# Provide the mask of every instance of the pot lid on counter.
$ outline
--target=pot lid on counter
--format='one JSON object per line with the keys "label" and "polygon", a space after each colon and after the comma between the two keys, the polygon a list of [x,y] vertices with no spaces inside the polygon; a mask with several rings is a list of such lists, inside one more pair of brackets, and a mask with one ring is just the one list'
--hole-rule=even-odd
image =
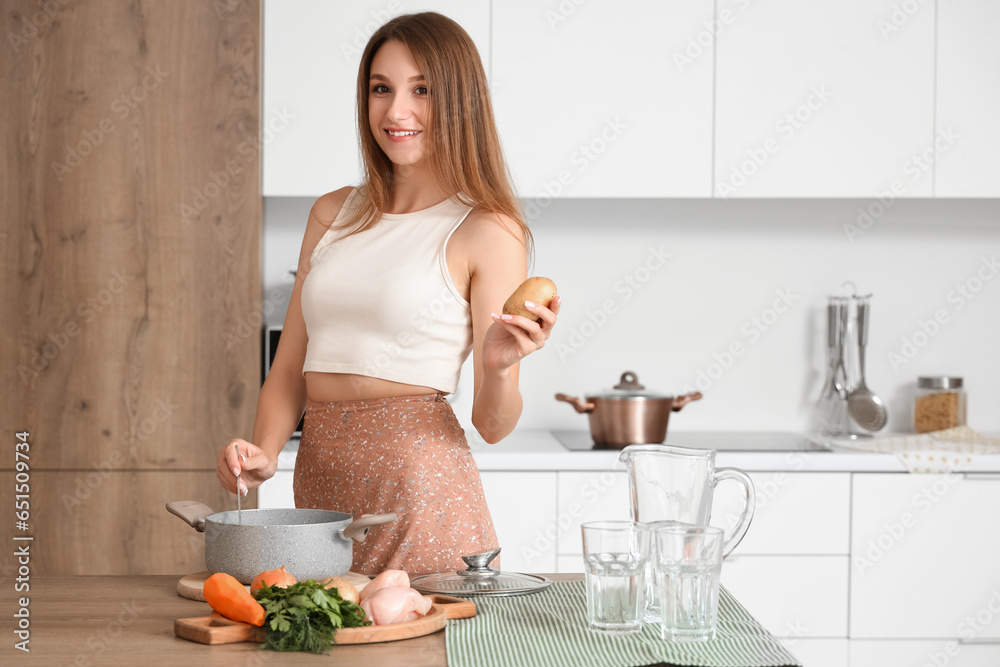
{"label": "pot lid on counter", "polygon": [[499,547],[493,550],[462,557],[468,568],[464,570],[416,576],[411,579],[410,586],[423,593],[449,595],[461,597],[486,596],[510,596],[527,594],[539,591],[549,586],[553,582],[544,576],[501,571],[488,565],[501,551]]}

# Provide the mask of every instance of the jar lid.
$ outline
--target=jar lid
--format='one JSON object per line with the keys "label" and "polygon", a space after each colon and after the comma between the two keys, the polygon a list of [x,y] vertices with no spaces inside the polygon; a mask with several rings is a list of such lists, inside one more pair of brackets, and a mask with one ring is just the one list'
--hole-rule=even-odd
{"label": "jar lid", "polygon": [[963,387],[963,378],[954,376],[920,376],[918,379],[918,388],[943,389],[959,389]]}
{"label": "jar lid", "polygon": [[412,578],[410,583],[413,588],[423,593],[449,595],[461,597],[484,596],[508,596],[521,595],[536,592],[547,587],[552,583],[550,579],[539,575],[504,572],[487,564],[500,553],[500,547],[494,550],[461,557],[469,567],[465,570],[423,575]]}

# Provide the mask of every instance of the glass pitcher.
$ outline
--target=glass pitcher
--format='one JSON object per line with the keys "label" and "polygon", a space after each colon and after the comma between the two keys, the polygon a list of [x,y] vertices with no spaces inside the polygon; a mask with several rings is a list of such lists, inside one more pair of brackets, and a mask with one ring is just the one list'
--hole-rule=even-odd
{"label": "glass pitcher", "polygon": [[[655,527],[659,522],[689,524],[695,526],[709,526],[715,485],[723,479],[733,479],[744,486],[744,500],[738,522],[725,539],[722,551],[723,558],[729,555],[745,535],[753,515],[755,506],[755,490],[752,482],[745,472],[732,468],[715,469],[716,451],[654,444],[625,446],[619,458],[627,466],[633,520]],[[645,621],[651,623],[660,622],[659,587],[667,583],[659,581],[654,569],[647,568]]]}
{"label": "glass pitcher", "polygon": [[730,479],[739,482],[744,488],[744,500],[739,518],[734,528],[726,537],[723,548],[723,557],[728,556],[744,537],[754,513],[755,493],[753,483],[745,472],[734,468],[715,468],[716,450],[694,449],[667,445],[644,444],[625,447],[619,457],[628,469],[633,520],[645,523],[668,521],[701,526],[709,525],[715,486],[719,481]]}

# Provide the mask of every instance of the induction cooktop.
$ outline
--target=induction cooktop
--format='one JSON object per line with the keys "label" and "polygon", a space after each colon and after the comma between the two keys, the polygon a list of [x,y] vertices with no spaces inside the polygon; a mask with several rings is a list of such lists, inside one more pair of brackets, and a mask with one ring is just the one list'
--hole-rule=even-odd
{"label": "induction cooktop", "polygon": [[[792,432],[768,431],[742,432],[682,431],[675,432],[671,431],[663,444],[700,449],[713,449],[719,451],[750,451],[773,452],[806,451],[831,451],[827,447],[815,442],[805,435]],[[553,430],[553,434],[560,443],[568,449],[574,451],[598,451],[621,448],[594,444],[589,430]]]}

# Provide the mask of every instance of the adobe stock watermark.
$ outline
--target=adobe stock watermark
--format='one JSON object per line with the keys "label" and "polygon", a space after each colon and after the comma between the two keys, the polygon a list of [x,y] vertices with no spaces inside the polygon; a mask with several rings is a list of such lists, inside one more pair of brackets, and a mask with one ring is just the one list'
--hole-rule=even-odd
{"label": "adobe stock watermark", "polygon": [[35,352],[28,365],[19,364],[17,370],[22,382],[27,385],[49,366],[51,362],[59,356],[82,331],[84,326],[94,321],[115,299],[135,277],[126,273],[124,268],[112,271],[112,277],[107,281],[106,286],[95,294],[79,302],[73,311],[77,317],[70,318],[59,330],[47,335],[45,340]]}
{"label": "adobe stock watermark", "polygon": [[896,350],[887,352],[886,357],[893,371],[913,360],[921,350],[929,344],[951,320],[953,313],[961,311],[967,304],[971,302],[1000,271],[1000,264],[995,253],[989,257],[983,256],[980,263],[971,275],[963,281],[956,284],[946,295],[946,301],[952,308],[937,308],[930,317],[918,320],[911,334],[902,336],[900,347]]}
{"label": "adobe stock watermark", "polygon": [[611,145],[617,141],[629,125],[622,121],[620,115],[613,118],[606,118],[603,125],[589,141],[580,144],[569,157],[569,162],[576,170],[561,169],[552,180],[544,180],[541,185],[544,193],[530,200],[522,207],[526,221],[530,222],[538,218],[544,209],[548,208],[554,199],[560,196],[566,188],[574,183],[577,175],[582,174],[608,150]]}
{"label": "adobe stock watermark", "polygon": [[368,14],[373,18],[360,26],[355,26],[353,39],[350,43],[342,41],[339,46],[346,62],[353,64],[359,60],[370,37],[384,24],[393,18],[403,13],[403,8],[400,0],[391,0],[381,9],[373,9]]}
{"label": "adobe stock watermark", "polygon": [[262,131],[261,139],[249,136],[237,145],[236,154],[225,161],[224,168],[210,173],[207,181],[200,186],[192,187],[193,195],[189,204],[186,199],[178,203],[182,222],[186,225],[199,218],[202,211],[237,179],[243,174],[245,167],[254,157],[262,152],[262,147],[271,142],[277,134],[287,128],[290,122],[295,119],[295,116],[283,108],[271,117]]}
{"label": "adobe stock watermark", "polygon": [[698,369],[694,383],[684,385],[681,389],[682,393],[689,393],[707,390],[733,366],[738,358],[744,355],[751,345],[755,343],[766,333],[790,310],[794,303],[800,299],[800,295],[794,294],[790,288],[776,290],[775,297],[770,306],[763,309],[759,314],[749,318],[738,328],[742,337],[733,341],[721,352],[713,352],[713,361],[704,367]]}
{"label": "adobe stock watermark", "polygon": [[596,473],[580,488],[578,497],[568,504],[565,510],[551,517],[551,521],[543,528],[535,529],[532,542],[521,546],[521,554],[528,563],[533,563],[545,553],[556,548],[558,539],[582,517],[586,508],[592,506],[603,498],[616,480],[615,474],[608,471]]}
{"label": "adobe stock watermark", "polygon": [[[683,49],[673,51],[672,58],[677,69],[681,73],[707,52],[711,52],[716,39],[723,34],[727,26],[734,24],[738,17],[736,13],[725,7],[713,18],[703,20],[702,24],[703,28],[694,35],[688,38]],[[736,4],[741,11],[746,11],[752,4],[751,0],[736,0]]]}
{"label": "adobe stock watermark", "polygon": [[871,229],[875,224],[895,202],[897,198],[905,194],[908,189],[908,184],[916,181],[925,173],[932,168],[938,159],[954,145],[961,136],[949,125],[945,130],[939,129],[931,145],[921,151],[910,156],[903,164],[901,170],[904,178],[894,179],[886,189],[876,192],[875,198],[866,206],[857,208],[857,217],[853,223],[844,223],[843,228],[849,242],[853,243]]}
{"label": "adobe stock watermark", "polygon": [[40,31],[50,24],[60,8],[68,4],[70,0],[45,0],[39,3],[39,10],[29,16],[15,15],[21,19],[21,28],[16,32],[8,32],[8,40],[15,54],[19,53],[20,48],[36,37]]}
{"label": "adobe stock watermark", "polygon": [[555,32],[560,24],[564,23],[576,13],[577,9],[588,2],[588,0],[559,0],[558,4],[545,10],[544,16],[549,26],[551,32]]}
{"label": "adobe stock watermark", "polygon": [[746,151],[747,157],[738,164],[733,166],[728,180],[716,182],[717,195],[724,199],[735,194],[779,152],[783,142],[792,139],[834,95],[824,84],[812,86],[804,102],[785,114],[775,122],[774,127],[777,136],[769,136],[758,148],[751,148]]}
{"label": "adobe stock watermark", "polygon": [[53,161],[51,166],[58,180],[62,182],[65,176],[81,165],[108,136],[112,134],[147,97],[170,74],[163,71],[157,66],[147,66],[140,83],[115,98],[110,105],[110,115],[102,117],[94,128],[82,131],[80,138],[74,146],[66,145],[63,162]]}
{"label": "adobe stock watermark", "polygon": [[[1000,590],[994,586],[989,592],[989,599],[973,614],[965,617],[956,628],[956,633],[961,640],[975,640],[991,624],[1000,612]],[[947,667],[951,660],[959,655],[962,649],[962,644],[955,641],[947,641],[940,650],[926,652],[927,661],[921,667]]]}
{"label": "adobe stock watermark", "polygon": [[571,327],[567,334],[554,343],[559,359],[564,362],[584,347],[589,340],[595,336],[600,329],[604,327],[612,316],[618,313],[623,304],[627,302],[651,280],[654,274],[661,270],[672,256],[661,247],[648,246],[646,257],[639,265],[616,281],[613,287],[614,297],[609,297],[603,300],[599,308],[589,309],[585,312],[586,320]]}
{"label": "adobe stock watermark", "polygon": [[902,0],[901,2],[895,3],[892,6],[888,17],[880,18],[876,23],[877,28],[885,41],[888,41],[891,35],[897,32],[905,26],[922,8],[928,4],[928,0]]}
{"label": "adobe stock watermark", "polygon": [[852,562],[859,575],[863,575],[865,571],[873,567],[904,538],[907,532],[917,524],[919,517],[927,514],[948,494],[950,490],[964,478],[960,473],[949,472],[943,475],[937,475],[920,491],[911,497],[911,505],[917,512],[903,511],[896,520],[883,524],[883,530],[877,537],[868,540],[863,554],[860,552],[852,557]]}

